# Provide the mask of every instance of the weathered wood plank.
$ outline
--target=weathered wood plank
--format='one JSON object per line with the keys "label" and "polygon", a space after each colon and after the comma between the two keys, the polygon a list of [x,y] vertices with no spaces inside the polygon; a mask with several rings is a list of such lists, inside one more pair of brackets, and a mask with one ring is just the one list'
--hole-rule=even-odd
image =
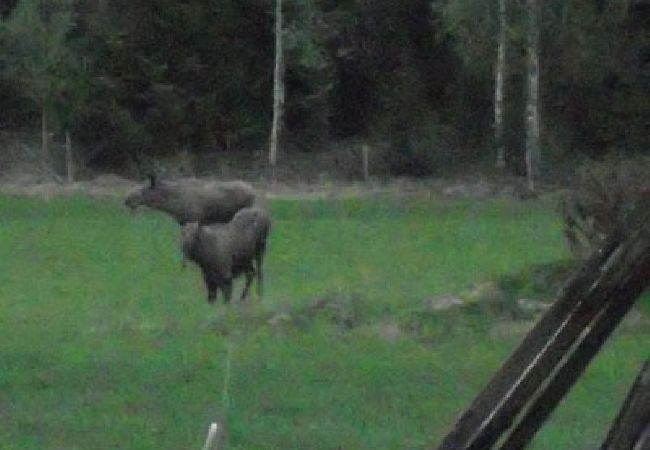
{"label": "weathered wood plank", "polygon": [[[574,370],[568,370],[559,375],[556,390],[547,386],[545,396],[553,400],[547,405],[552,409],[574,383],[610,333],[644,288],[645,279],[637,280],[630,285],[626,279],[629,271],[643,272],[643,267],[635,266],[639,259],[636,243],[625,242],[619,245],[596,273],[596,278],[585,295],[579,299],[578,307],[573,311],[568,321],[560,327],[545,349],[541,351],[486,423],[469,446],[473,450],[490,449],[512,424],[516,417],[530,401],[540,387],[566,356],[574,351],[575,345],[579,350],[584,343],[583,332],[597,316],[601,316],[619,290],[630,291],[625,297],[627,306],[615,323],[608,318],[599,331],[591,330],[593,340],[600,343],[585,347],[585,354],[579,357],[572,355],[568,357],[567,366]],[[533,411],[529,417],[539,425],[547,418],[538,411]],[[515,446],[510,448],[523,448]]]}
{"label": "weathered wood plank", "polygon": [[494,417],[495,411],[508,393],[512,393],[513,385],[519,381],[531,364],[548,345],[559,328],[567,322],[578,305],[577,299],[584,297],[593,286],[600,267],[612,256],[619,244],[619,240],[612,236],[598,253],[597,252],[568,280],[558,298],[547,312],[531,330],[520,345],[503,365],[484,389],[476,398],[472,404],[460,417],[452,430],[439,446],[439,450],[455,450],[467,448],[480,430],[486,426],[486,421]]}
{"label": "weathered wood plank", "polygon": [[596,286],[598,294],[606,297],[608,301],[607,306],[594,321],[581,341],[564,363],[556,372],[550,381],[539,394],[501,448],[507,450],[524,448],[566,394],[582,374],[589,363],[597,354],[606,340],[650,283],[650,240],[646,234],[639,233],[636,237],[627,240],[619,253],[621,258],[603,268],[603,280]]}
{"label": "weathered wood plank", "polygon": [[[610,236],[600,252],[594,254],[568,282],[551,309],[547,312],[456,423],[454,428],[441,443],[439,450],[457,450],[461,449],[482,450],[492,448],[512,425],[518,416],[522,417],[502,448],[523,448],[575,382],[638,297],[650,283],[650,229],[642,224],[635,232],[625,237],[621,234]],[[542,386],[554,372],[551,381]],[[527,405],[532,405],[522,413]]]}
{"label": "weathered wood plank", "polygon": [[[618,450],[634,448],[635,444],[646,445],[650,445],[650,360],[648,360],[640,372],[633,385],[615,421],[610,430],[601,450]],[[647,444],[641,441],[648,439]],[[643,435],[647,432],[648,436]]]}

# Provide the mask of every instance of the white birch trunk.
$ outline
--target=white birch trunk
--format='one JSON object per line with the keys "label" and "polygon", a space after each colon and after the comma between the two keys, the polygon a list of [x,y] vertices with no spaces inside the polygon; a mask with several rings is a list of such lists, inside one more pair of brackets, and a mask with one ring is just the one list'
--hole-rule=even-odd
{"label": "white birch trunk", "polygon": [[540,149],[540,119],[539,96],[539,51],[540,29],[540,2],[543,0],[527,0],[529,19],[529,23],[527,41],[527,53],[528,57],[526,115],[526,167],[528,187],[529,191],[534,191],[537,178],[539,174],[539,166],[541,158]]}
{"label": "white birch trunk", "polygon": [[506,67],[506,43],[507,36],[506,29],[507,25],[506,14],[506,0],[499,0],[499,24],[498,45],[497,58],[495,70],[495,89],[494,112],[495,142],[497,153],[497,157],[496,166],[501,169],[505,168],[504,120],[504,94]]}
{"label": "white birch trunk", "polygon": [[274,97],[273,110],[273,119],[270,139],[269,158],[272,179],[275,181],[275,171],[277,163],[278,143],[282,125],[282,116],[284,100],[283,65],[282,34],[282,0],[276,0],[276,7],[275,16],[276,20],[275,27],[275,53],[274,84],[273,93]]}

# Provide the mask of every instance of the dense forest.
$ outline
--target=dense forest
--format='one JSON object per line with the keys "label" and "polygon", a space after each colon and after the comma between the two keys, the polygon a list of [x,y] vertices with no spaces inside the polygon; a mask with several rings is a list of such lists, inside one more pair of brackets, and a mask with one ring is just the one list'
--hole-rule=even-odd
{"label": "dense forest", "polygon": [[[280,138],[281,158],[366,143],[382,151],[383,170],[392,175],[433,175],[471,161],[500,166],[512,173],[541,172],[587,157],[645,152],[650,148],[650,2],[642,0],[338,0],[285,0],[282,4],[283,78],[284,108]],[[266,155],[273,114],[276,0],[4,0],[0,5],[0,133],[6,136],[43,135],[42,145],[70,137],[83,165],[94,170],[121,170],[145,160],[179,152]]]}

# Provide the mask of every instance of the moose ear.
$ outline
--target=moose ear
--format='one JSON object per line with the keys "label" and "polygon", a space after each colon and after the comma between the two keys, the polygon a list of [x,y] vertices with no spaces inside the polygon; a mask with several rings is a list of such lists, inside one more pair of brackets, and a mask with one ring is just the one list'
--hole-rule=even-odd
{"label": "moose ear", "polygon": [[150,183],[150,187],[155,187],[156,185],[156,178],[155,174],[149,174],[148,177]]}

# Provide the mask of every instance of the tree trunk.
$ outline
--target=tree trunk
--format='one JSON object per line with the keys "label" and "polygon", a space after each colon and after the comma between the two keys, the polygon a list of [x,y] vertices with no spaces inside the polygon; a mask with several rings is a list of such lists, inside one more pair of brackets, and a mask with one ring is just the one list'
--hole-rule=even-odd
{"label": "tree trunk", "polygon": [[540,149],[540,122],[539,99],[539,51],[540,29],[540,2],[543,0],[527,0],[529,19],[527,42],[528,65],[527,82],[526,118],[526,167],[528,187],[530,191],[535,191],[535,183],[539,174],[539,166],[541,158]]}
{"label": "tree trunk", "polygon": [[275,183],[279,135],[280,136],[282,125],[282,116],[284,100],[283,65],[282,34],[282,0],[276,0],[276,9],[275,14],[276,18],[275,29],[275,56],[274,79],[274,87],[273,92],[274,96],[273,111],[273,121],[270,139],[269,158],[269,163],[272,181]]}
{"label": "tree trunk", "polygon": [[507,25],[506,14],[506,0],[499,0],[499,24],[498,47],[497,58],[495,70],[495,92],[494,113],[495,141],[497,156],[496,166],[501,169],[505,168],[504,122],[504,90],[506,70],[506,40],[507,36],[506,29]]}

